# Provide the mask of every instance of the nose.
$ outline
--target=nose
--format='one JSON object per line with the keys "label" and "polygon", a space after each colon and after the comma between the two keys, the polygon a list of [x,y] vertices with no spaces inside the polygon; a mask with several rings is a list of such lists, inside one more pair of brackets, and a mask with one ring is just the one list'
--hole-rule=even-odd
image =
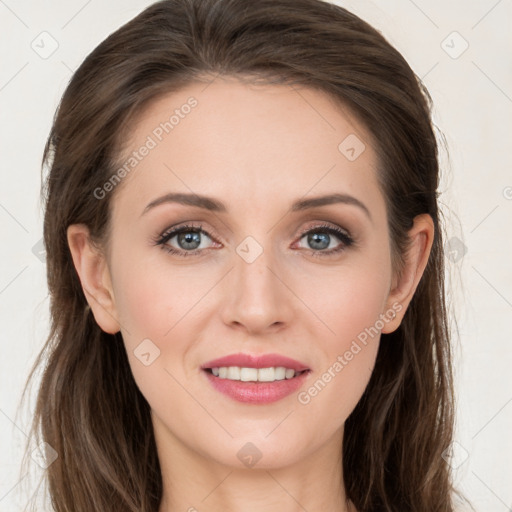
{"label": "nose", "polygon": [[288,283],[290,279],[270,249],[266,249],[253,260],[234,254],[234,267],[227,277],[225,284],[226,292],[222,313],[223,320],[225,324],[245,331],[252,335],[274,332],[290,324],[297,304],[294,304],[294,297]]}

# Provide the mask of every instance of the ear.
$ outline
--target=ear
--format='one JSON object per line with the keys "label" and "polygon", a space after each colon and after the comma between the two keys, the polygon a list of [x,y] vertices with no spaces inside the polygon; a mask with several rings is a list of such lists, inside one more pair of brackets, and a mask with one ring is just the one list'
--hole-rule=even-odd
{"label": "ear", "polygon": [[120,330],[112,286],[110,273],[105,256],[91,241],[88,227],[83,224],[75,224],[69,226],[67,230],[67,238],[74,265],[77,272],[87,301],[100,328],[107,333],[114,334]]}
{"label": "ear", "polygon": [[428,261],[434,238],[434,225],[431,216],[427,214],[422,214],[415,217],[413,226],[409,231],[409,248],[404,258],[405,262],[400,276],[395,275],[393,281],[386,303],[388,312],[392,310],[395,314],[393,319],[386,323],[381,332],[384,333],[390,333],[396,330],[400,325],[425,269]]}

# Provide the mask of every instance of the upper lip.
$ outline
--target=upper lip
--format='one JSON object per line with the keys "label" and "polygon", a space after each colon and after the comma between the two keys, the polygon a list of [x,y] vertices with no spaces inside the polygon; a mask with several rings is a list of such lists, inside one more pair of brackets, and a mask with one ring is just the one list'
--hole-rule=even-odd
{"label": "upper lip", "polygon": [[297,371],[297,372],[309,369],[307,365],[288,357],[277,354],[271,354],[255,355],[240,353],[233,354],[210,361],[201,366],[202,369],[207,369],[232,366],[254,368],[283,367]]}

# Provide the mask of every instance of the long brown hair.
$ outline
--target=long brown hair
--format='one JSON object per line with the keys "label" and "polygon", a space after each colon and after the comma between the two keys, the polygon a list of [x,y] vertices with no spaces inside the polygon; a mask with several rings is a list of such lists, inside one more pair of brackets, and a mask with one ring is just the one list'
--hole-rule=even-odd
{"label": "long brown hair", "polygon": [[63,96],[45,148],[43,163],[50,170],[43,190],[45,203],[44,238],[51,309],[51,331],[32,371],[44,366],[32,428],[32,435],[47,442],[59,455],[47,470],[47,483],[55,511],[158,511],[162,493],[162,481],[150,415],[150,407],[134,382],[121,336],[103,333],[90,312],[67,245],[66,231],[69,224],[84,223],[100,246],[108,241],[109,213],[114,192],[99,200],[94,193],[115,173],[123,138],[132,119],[157,96],[174,91],[194,81],[223,74],[263,82],[316,87],[352,110],[373,136],[380,164],[378,179],[386,200],[393,257],[398,269],[407,245],[407,233],[415,216],[426,212],[434,219],[435,235],[428,265],[400,327],[393,334],[383,334],[373,375],[358,405],[346,421],[343,448],[343,470],[347,494],[359,511],[453,511],[450,469],[443,455],[452,440],[454,409],[449,327],[445,302],[442,227],[436,192],[439,184],[438,147],[430,116],[431,97],[401,55],[371,26],[341,7],[319,0],[166,0],[153,4],[102,42],[75,72]]}

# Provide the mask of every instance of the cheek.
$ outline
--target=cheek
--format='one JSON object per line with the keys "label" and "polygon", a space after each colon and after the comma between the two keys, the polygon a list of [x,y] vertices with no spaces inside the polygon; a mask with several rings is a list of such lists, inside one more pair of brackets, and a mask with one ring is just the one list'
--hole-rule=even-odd
{"label": "cheek", "polygon": [[185,380],[182,370],[184,357],[187,352],[187,338],[182,329],[187,327],[188,312],[201,290],[190,285],[190,279],[185,279],[175,272],[171,275],[168,268],[162,268],[156,265],[132,264],[125,260],[117,268],[115,287],[120,291],[116,295],[117,312],[120,318],[122,335],[134,379],[141,392],[154,408],[165,410],[172,395],[176,401],[179,394],[179,389],[172,377],[181,382]]}
{"label": "cheek", "polygon": [[304,406],[304,412],[310,418],[314,417],[333,427],[344,423],[359,401],[371,377],[380,341],[379,316],[382,310],[382,288],[369,281],[359,281],[356,287],[352,287],[348,279],[342,282],[346,287],[331,290],[328,301],[318,304],[323,314],[323,320],[333,332],[318,338],[318,347],[323,353],[322,363],[313,373],[307,387],[297,395],[298,403]]}
{"label": "cheek", "polygon": [[331,279],[323,287],[323,292],[315,291],[314,296],[310,296],[309,301],[315,304],[315,310],[319,312],[319,316],[330,330],[331,338],[335,344],[337,340],[346,340],[354,337],[366,327],[373,325],[382,309],[386,295],[385,283],[378,279],[373,279],[368,275],[350,274]]}
{"label": "cheek", "polygon": [[209,287],[209,281],[208,276],[185,267],[167,265],[164,258],[153,262],[141,257],[139,261],[124,261],[119,265],[115,276],[116,306],[122,324],[129,333],[129,337],[134,340],[138,337],[153,337],[161,340],[168,337],[176,324],[184,319],[205,294]]}
{"label": "cheek", "polygon": [[311,333],[311,339],[317,339],[317,348],[324,354],[321,366],[316,369],[309,385],[298,397],[298,402],[304,406],[309,415],[324,419],[333,424],[343,423],[359,401],[370,379],[378,350],[383,322],[383,315],[391,277],[390,263],[386,255],[371,253],[369,257],[362,258],[349,265],[341,266],[327,275],[312,276],[306,280],[300,292],[311,310],[315,311],[323,324],[320,328],[322,335]]}
{"label": "cheek", "polygon": [[383,310],[389,291],[391,272],[389,258],[377,253],[368,252],[348,259],[337,267],[317,268],[312,267],[296,269],[300,279],[295,280],[294,289],[303,302],[320,321],[321,332],[317,331],[317,338],[321,333],[322,344],[331,353],[336,350],[342,350],[365,329],[374,326]]}
{"label": "cheek", "polygon": [[[175,384],[169,372],[181,383],[189,378],[190,367],[186,363],[189,352],[193,350],[200,333],[201,315],[204,315],[205,295],[215,284],[218,279],[214,272],[177,265],[171,265],[160,256],[160,262],[140,255],[138,262],[134,254],[128,259],[120,260],[115,269],[113,284],[116,295],[116,306],[122,327],[122,334],[133,375],[141,391],[152,403],[160,399],[162,389],[172,388]],[[149,352],[150,356],[141,357]]]}

